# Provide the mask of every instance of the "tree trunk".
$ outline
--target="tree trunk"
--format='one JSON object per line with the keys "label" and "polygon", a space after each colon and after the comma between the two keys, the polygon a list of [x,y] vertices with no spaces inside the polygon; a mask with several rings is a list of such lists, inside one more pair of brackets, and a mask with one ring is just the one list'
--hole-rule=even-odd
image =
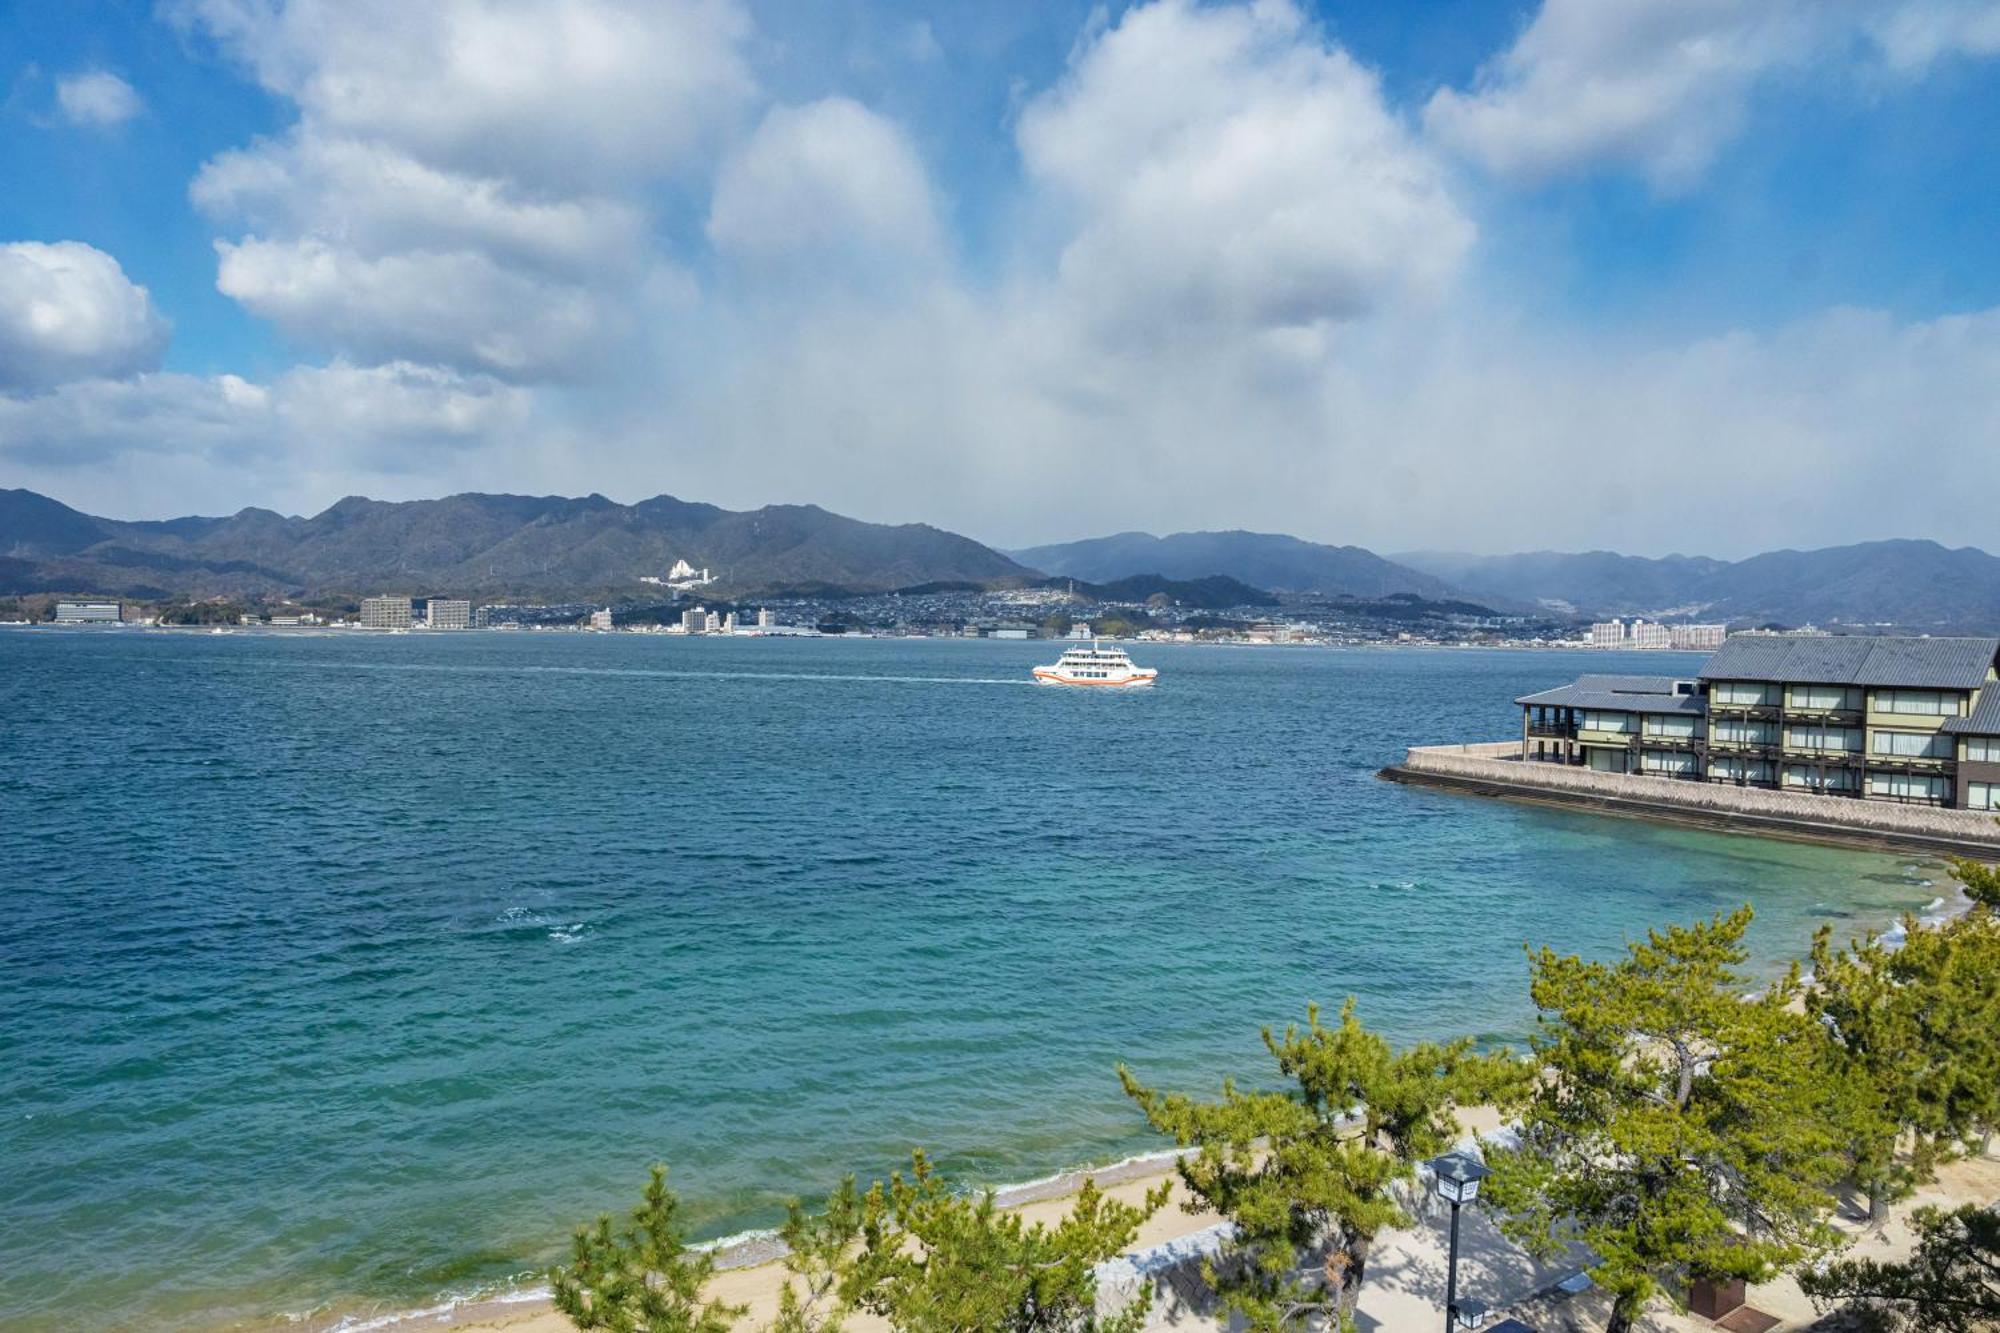
{"label": "tree trunk", "polygon": [[1606,1328],[1606,1333],[1630,1333],[1636,1322],[1640,1303],[1629,1296],[1621,1295],[1614,1302]]}
{"label": "tree trunk", "polygon": [[1884,1182],[1870,1182],[1866,1187],[1868,1202],[1868,1219],[1871,1225],[1880,1226],[1887,1222],[1890,1213],[1889,1190]]}
{"label": "tree trunk", "polygon": [[1344,1248],[1344,1259],[1339,1276],[1340,1288],[1338,1295],[1338,1319],[1335,1329],[1345,1329],[1350,1325],[1358,1301],[1372,1239],[1362,1235],[1351,1239]]}

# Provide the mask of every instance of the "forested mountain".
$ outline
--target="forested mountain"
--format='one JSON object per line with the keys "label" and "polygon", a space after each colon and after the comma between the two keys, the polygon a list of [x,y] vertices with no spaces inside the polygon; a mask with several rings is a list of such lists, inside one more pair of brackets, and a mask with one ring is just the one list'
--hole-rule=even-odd
{"label": "forested mountain", "polygon": [[1181,580],[1218,574],[1273,591],[1373,598],[1404,592],[1438,600],[1458,597],[1461,591],[1431,574],[1396,564],[1360,547],[1323,545],[1280,534],[1224,531],[1179,533],[1163,537],[1137,531],[1010,552],[1015,560],[1050,574],[1104,582],[1150,573]]}
{"label": "forested mountain", "polygon": [[874,590],[938,581],[986,582],[1026,577],[1032,572],[973,540],[921,524],[879,525],[843,517],[813,506],[770,506],[743,513],[662,496],[627,506],[596,495],[579,498],[478,494],[396,503],[349,497],[309,519],[249,508],[229,517],[131,522],[91,517],[31,491],[0,489],[0,592],[91,592],[129,597],[410,593],[458,593],[480,596],[588,597],[639,589],[641,575],[663,576],[677,559],[712,570],[721,589],[742,594],[810,584]]}

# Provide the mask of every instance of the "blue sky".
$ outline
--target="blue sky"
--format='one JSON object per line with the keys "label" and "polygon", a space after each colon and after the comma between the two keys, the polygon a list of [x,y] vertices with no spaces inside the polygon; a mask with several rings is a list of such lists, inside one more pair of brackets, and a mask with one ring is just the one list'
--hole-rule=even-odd
{"label": "blue sky", "polygon": [[14,0],[0,18],[0,478],[111,515],[321,508],[351,491],[395,499],[473,489],[681,495],[736,506],[807,500],[876,520],[930,521],[1006,545],[1138,528],[1252,527],[1378,547],[1742,552],[1895,535],[1991,545],[2000,390],[2000,0],[1438,0],[1434,3],[925,4],[884,0],[446,0],[420,7],[375,0]]}

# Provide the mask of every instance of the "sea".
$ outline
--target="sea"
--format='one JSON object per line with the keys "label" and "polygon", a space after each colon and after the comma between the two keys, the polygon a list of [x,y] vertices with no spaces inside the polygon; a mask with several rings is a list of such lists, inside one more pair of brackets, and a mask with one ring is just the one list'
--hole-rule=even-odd
{"label": "sea", "polygon": [[1854,935],[1937,899],[1943,868],[1909,859],[1699,832],[1400,787],[1375,776],[1409,745],[1518,736],[1515,696],[1591,671],[1692,672],[1699,658],[1655,653],[1135,645],[1162,678],[1153,691],[1066,691],[1028,683],[1052,644],[948,640],[727,638],[551,633],[202,632],[0,629],[0,1325],[12,1329],[190,1329],[345,1324],[537,1287],[576,1224],[635,1203],[649,1163],[666,1162],[698,1240],[772,1226],[788,1200],[889,1173],[920,1146],[958,1183],[995,1186],[1158,1149],[1115,1074],[1194,1093],[1276,1079],[1258,1032],[1354,997],[1362,1020],[1395,1038],[1519,1043],[1532,1025],[1524,947],[1609,957],[1649,928],[1754,904],[1754,972],[1770,976],[1802,956],[1820,924]]}

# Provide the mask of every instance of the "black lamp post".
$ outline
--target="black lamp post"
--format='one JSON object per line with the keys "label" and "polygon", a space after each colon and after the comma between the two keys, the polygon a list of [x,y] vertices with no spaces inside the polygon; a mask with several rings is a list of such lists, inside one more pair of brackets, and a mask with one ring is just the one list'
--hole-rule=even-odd
{"label": "black lamp post", "polygon": [[1461,1205],[1476,1200],[1481,1181],[1492,1173],[1482,1163],[1467,1154],[1452,1152],[1435,1159],[1429,1164],[1433,1172],[1435,1193],[1451,1205],[1451,1216],[1446,1305],[1446,1333],[1453,1333],[1456,1328],[1476,1328],[1485,1322],[1486,1308],[1472,1300],[1462,1304],[1457,1300],[1456,1285],[1459,1213]]}

